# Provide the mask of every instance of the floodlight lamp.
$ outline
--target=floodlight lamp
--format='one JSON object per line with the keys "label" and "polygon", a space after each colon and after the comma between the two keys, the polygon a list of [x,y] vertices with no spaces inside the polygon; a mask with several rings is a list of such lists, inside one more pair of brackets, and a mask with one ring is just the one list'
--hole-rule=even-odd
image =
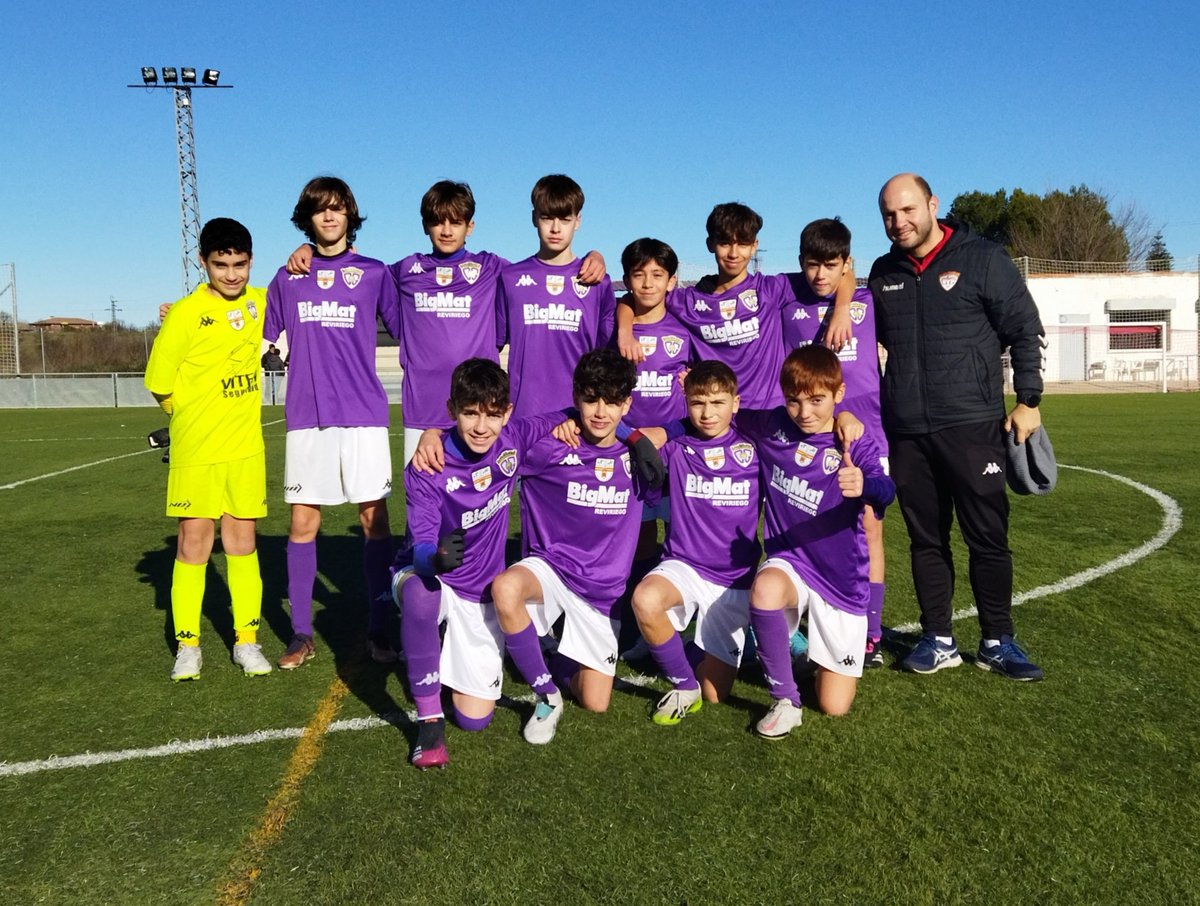
{"label": "floodlight lamp", "polygon": [[143,80],[145,85],[152,85],[157,83],[158,79],[157,73],[155,67],[142,67],[141,71]]}
{"label": "floodlight lamp", "polygon": [[164,83],[171,84],[177,83],[177,67],[162,67],[162,79]]}
{"label": "floodlight lamp", "polygon": [[203,84],[210,86],[217,86],[219,80],[220,72],[219,70],[211,69],[205,69],[203,77]]}
{"label": "floodlight lamp", "polygon": [[183,67],[181,70],[181,79],[184,84],[196,84],[196,70],[192,67]]}

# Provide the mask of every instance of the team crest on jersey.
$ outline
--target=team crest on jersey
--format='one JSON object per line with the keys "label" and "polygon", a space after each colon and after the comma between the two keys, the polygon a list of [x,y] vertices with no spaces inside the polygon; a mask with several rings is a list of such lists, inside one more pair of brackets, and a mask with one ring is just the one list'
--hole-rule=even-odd
{"label": "team crest on jersey", "polygon": [[756,290],[750,289],[739,294],[738,298],[747,309],[751,312],[757,312],[759,307],[758,299]]}
{"label": "team crest on jersey", "polygon": [[671,358],[677,357],[683,348],[684,342],[683,338],[673,335],[668,335],[661,338],[663,351]]}
{"label": "team crest on jersey", "polygon": [[364,272],[361,268],[351,266],[341,268],[341,273],[342,281],[348,289],[354,289],[360,282]]}
{"label": "team crest on jersey", "polygon": [[841,453],[834,449],[828,449],[824,451],[822,466],[825,475],[830,475],[837,471],[841,464],[842,458]]}
{"label": "team crest on jersey", "polygon": [[860,302],[851,302],[850,307],[850,317],[853,323],[857,325],[862,324],[865,318],[867,310],[866,303]]}
{"label": "team crest on jersey", "polygon": [[731,320],[736,313],[737,303],[737,298],[721,299],[719,305],[720,314],[724,320]]}
{"label": "team crest on jersey", "polygon": [[597,478],[601,481],[609,481],[613,476],[615,464],[615,460],[611,458],[597,458],[594,463],[594,471]]}
{"label": "team crest on jersey", "polygon": [[330,269],[319,269],[316,274],[316,281],[319,288],[326,290],[333,286],[334,278],[334,271]]}
{"label": "team crest on jersey", "polygon": [[740,466],[744,468],[748,467],[753,462],[754,454],[754,448],[752,444],[744,442],[741,442],[731,445],[730,452],[735,462]]}
{"label": "team crest on jersey", "polygon": [[252,302],[247,304],[247,308],[249,315],[252,320],[258,320],[258,314],[256,305]]}
{"label": "team crest on jersey", "polygon": [[516,450],[510,448],[501,452],[497,459],[497,466],[506,477],[511,477],[516,471],[518,460]]}
{"label": "team crest on jersey", "polygon": [[561,295],[564,289],[565,283],[565,278],[561,275],[555,275],[547,275],[545,284],[548,294],[555,296]]}
{"label": "team crest on jersey", "polygon": [[453,267],[439,266],[436,269],[435,279],[438,286],[447,286],[453,281]]}
{"label": "team crest on jersey", "polygon": [[624,453],[620,456],[626,476],[631,476],[632,472],[630,457],[628,453]]}
{"label": "team crest on jersey", "polygon": [[704,449],[704,458],[707,465],[710,469],[717,470],[721,469],[724,465],[726,460],[724,447],[717,447],[715,448],[708,448]]}
{"label": "team crest on jersey", "polygon": [[241,308],[227,311],[227,318],[230,325],[234,330],[240,331],[244,326],[244,318]]}
{"label": "team crest on jersey", "polygon": [[472,479],[474,486],[477,491],[484,491],[492,484],[492,475],[490,466],[484,466],[472,472]]}
{"label": "team crest on jersey", "polygon": [[811,464],[815,457],[817,450],[815,446],[801,441],[798,445],[795,451],[794,458],[797,465],[801,467],[806,467]]}
{"label": "team crest on jersey", "polygon": [[954,271],[948,271],[943,273],[939,277],[939,283],[945,291],[950,291],[956,284],[960,276],[960,272]]}
{"label": "team crest on jersey", "polygon": [[460,263],[459,268],[460,272],[467,283],[473,285],[479,277],[481,272],[481,266],[478,262],[472,261]]}
{"label": "team crest on jersey", "polygon": [[571,279],[573,288],[575,293],[579,299],[583,299],[587,297],[592,287],[580,283],[578,277],[572,277]]}
{"label": "team crest on jersey", "polygon": [[657,346],[658,338],[651,335],[644,335],[637,338],[641,347],[644,357],[650,357],[655,353]]}

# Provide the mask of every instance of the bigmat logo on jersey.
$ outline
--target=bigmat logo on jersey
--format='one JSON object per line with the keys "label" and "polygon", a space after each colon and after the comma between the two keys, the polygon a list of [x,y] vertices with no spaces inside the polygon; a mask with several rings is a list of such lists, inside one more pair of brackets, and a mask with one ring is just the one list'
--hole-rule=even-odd
{"label": "bigmat logo on jersey", "polygon": [[315,303],[307,300],[296,303],[300,323],[318,322],[327,327],[350,328],[354,326],[356,314],[356,304],[342,305],[336,301],[330,300],[325,300]]}
{"label": "bigmat logo on jersey", "polygon": [[790,476],[777,465],[772,467],[771,488],[782,493],[789,504],[810,515],[815,515],[819,508],[825,492],[821,490],[810,486],[808,481],[797,476]]}

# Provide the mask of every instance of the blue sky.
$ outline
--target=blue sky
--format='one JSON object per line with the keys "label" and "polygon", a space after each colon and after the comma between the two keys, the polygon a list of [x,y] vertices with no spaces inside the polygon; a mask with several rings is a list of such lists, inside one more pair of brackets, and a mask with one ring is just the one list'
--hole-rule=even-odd
{"label": "blue sky", "polygon": [[428,246],[417,215],[421,193],[440,177],[471,182],[479,205],[471,245],[518,259],[536,250],[527,194],[539,175],[564,171],[580,181],[588,198],[575,251],[598,248],[618,272],[620,251],[631,239],[652,234],[673,244],[692,277],[707,269],[703,223],[713,203],[738,199],[757,209],[767,222],[760,237],[764,271],[794,270],[799,231],[814,217],[840,215],[852,230],[861,273],[886,246],[874,201],[881,182],[898,170],[926,174],[946,209],[959,191],[1021,188],[1037,192],[1083,183],[1141,209],[1179,260],[1200,254],[1196,36],[1200,14],[1191,4],[928,2],[916,14],[910,4],[732,3],[360,3],[339,5],[339,16],[321,19],[314,5],[287,3],[76,3],[23,6],[6,11],[0,43],[5,75],[0,90],[0,263],[16,262],[20,317],[78,316],[108,320],[110,296],[118,300],[120,320],[141,326],[153,320],[158,303],[180,296],[178,175],[170,94],[127,89],[144,65],[216,67],[235,89],[194,93],[201,215],[242,219],[256,237],[254,282],[264,286],[301,237],[288,220],[299,189],[310,176],[329,172],[348,179],[368,220],[357,240],[361,252],[390,261]]}

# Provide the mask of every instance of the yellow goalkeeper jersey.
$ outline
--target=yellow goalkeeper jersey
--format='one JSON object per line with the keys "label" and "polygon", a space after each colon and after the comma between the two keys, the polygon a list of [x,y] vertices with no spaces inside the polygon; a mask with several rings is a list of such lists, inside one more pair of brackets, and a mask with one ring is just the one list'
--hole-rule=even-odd
{"label": "yellow goalkeeper jersey", "polygon": [[237,460],[263,452],[260,360],[266,304],[266,289],[248,287],[237,300],[228,300],[210,291],[205,283],[171,307],[154,343],[145,375],[145,385],[153,394],[172,397],[170,468],[194,466]]}

